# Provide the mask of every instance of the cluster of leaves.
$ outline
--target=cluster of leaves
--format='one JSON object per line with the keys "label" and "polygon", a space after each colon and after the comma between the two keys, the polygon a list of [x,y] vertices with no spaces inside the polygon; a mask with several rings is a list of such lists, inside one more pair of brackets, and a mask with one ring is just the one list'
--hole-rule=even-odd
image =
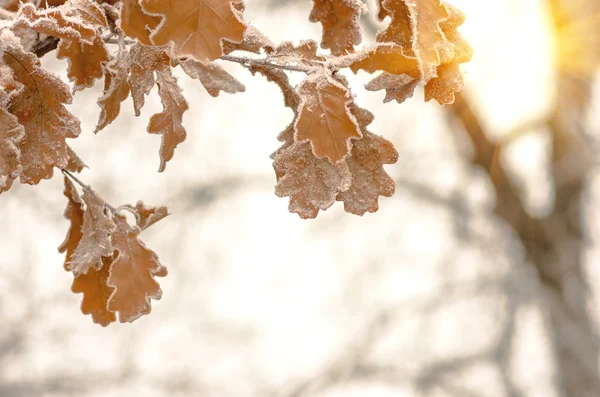
{"label": "cluster of leaves", "polygon": [[[316,40],[275,44],[243,20],[244,4],[239,0],[0,0],[0,193],[9,190],[14,181],[33,185],[52,177],[56,168],[65,174],[66,216],[72,225],[61,251],[66,253],[65,269],[74,273],[73,291],[84,293],[82,310],[103,326],[115,321],[132,321],[150,311],[150,299],[160,299],[161,291],[154,277],[167,274],[156,255],[138,239],[139,232],[167,215],[167,208],[147,208],[142,204],[113,208],[73,175],[86,167],[66,141],[80,136],[80,121],[64,107],[72,101],[72,93],[92,86],[97,79],[104,78],[104,91],[98,102],[100,113],[96,134],[118,117],[122,103],[131,95],[135,114],[139,116],[146,97],[156,84],[164,109],[150,118],[146,132],[161,135],[159,171],[163,171],[186,134],[182,118],[189,108],[172,70],[178,66],[189,76],[200,81],[208,93],[216,98],[221,91],[232,94],[245,91],[245,87],[221,66],[222,61],[235,62],[279,85],[283,93],[285,105],[292,109],[295,118],[279,136],[282,146],[271,155],[277,180],[275,194],[290,199],[289,210],[309,219],[341,200],[346,211],[357,215],[377,211],[379,196],[392,196],[396,186],[382,166],[395,163],[399,155],[388,140],[367,130],[374,117],[372,113],[356,105],[347,80],[338,71],[345,69],[379,74],[365,87],[371,91],[385,90],[385,102],[395,100],[400,103],[412,96],[417,86],[424,86],[426,100],[436,99],[440,104],[453,103],[455,93],[464,87],[459,65],[471,59],[472,51],[457,30],[465,18],[461,12],[443,0],[380,0],[379,19],[390,19],[387,28],[378,34],[375,46],[360,46],[362,37],[359,20],[365,9],[361,0],[314,0],[309,19],[322,24],[323,36],[319,46],[329,53],[320,53]],[[39,57],[55,49],[57,57],[67,59],[69,84],[40,67]],[[291,71],[307,75],[296,88],[291,85],[287,77]],[[138,225],[130,226],[121,211],[127,210],[135,214]],[[81,198],[73,181],[84,190]]]}

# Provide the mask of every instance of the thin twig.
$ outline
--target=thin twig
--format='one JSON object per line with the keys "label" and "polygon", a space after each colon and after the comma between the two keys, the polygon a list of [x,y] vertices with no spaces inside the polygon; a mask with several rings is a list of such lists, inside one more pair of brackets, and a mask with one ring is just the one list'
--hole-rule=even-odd
{"label": "thin twig", "polygon": [[271,62],[267,59],[255,59],[244,57],[239,57],[227,55],[223,55],[220,59],[232,62],[238,63],[246,67],[250,67],[254,65],[257,65],[275,68],[285,70],[299,72],[307,73],[311,72],[315,69],[311,67],[296,66],[290,65],[283,65]]}
{"label": "thin twig", "polygon": [[68,177],[72,180],[78,184],[84,189],[89,189],[90,187],[84,183],[79,179],[75,176],[69,171],[65,169],[61,169],[61,171],[64,175]]}

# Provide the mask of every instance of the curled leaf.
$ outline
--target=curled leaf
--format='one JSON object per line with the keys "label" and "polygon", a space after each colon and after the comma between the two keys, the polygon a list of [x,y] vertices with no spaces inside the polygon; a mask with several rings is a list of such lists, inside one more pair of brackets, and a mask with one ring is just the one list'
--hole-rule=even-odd
{"label": "curled leaf", "polygon": [[359,22],[360,15],[365,12],[365,7],[361,0],[313,0],[313,7],[309,19],[312,22],[320,22],[323,27],[323,35],[321,43],[321,48],[330,48],[332,55],[343,55],[354,52],[354,46],[360,44],[362,37]]}

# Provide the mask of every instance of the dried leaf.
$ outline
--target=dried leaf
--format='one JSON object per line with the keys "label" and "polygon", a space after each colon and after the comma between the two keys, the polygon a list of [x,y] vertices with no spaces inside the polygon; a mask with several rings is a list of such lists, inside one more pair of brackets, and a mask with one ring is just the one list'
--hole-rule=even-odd
{"label": "dried leaf", "polygon": [[386,95],[384,99],[384,103],[390,102],[391,100],[395,100],[400,103],[413,96],[415,90],[420,80],[405,74],[401,75],[393,75],[384,72],[375,78],[366,85],[365,88],[370,91],[376,91],[384,89],[386,90]]}
{"label": "dried leaf", "polygon": [[105,75],[105,85],[104,94],[98,101],[101,111],[99,122],[94,132],[98,132],[114,121],[120,112],[121,103],[131,94],[133,99],[135,113],[138,117],[145,101],[145,96],[149,93],[156,82],[154,74],[158,71],[170,70],[170,57],[161,49],[134,44],[128,52],[122,52],[108,64],[107,71]]}
{"label": "dried leaf", "polygon": [[235,51],[244,51],[259,54],[264,49],[266,53],[273,53],[275,46],[272,41],[254,27],[248,25],[245,31],[243,40],[239,43],[228,41],[223,41],[223,50],[224,54],[229,54]]}
{"label": "dried leaf", "polygon": [[138,0],[123,0],[122,2],[120,20],[120,27],[127,36],[138,39],[143,44],[148,46],[152,45],[150,38],[151,32],[159,25],[161,18],[159,17],[150,15],[144,12]]}
{"label": "dried leaf", "polygon": [[131,227],[123,216],[118,215],[114,218],[117,227],[112,237],[112,243],[118,253],[111,266],[107,285],[115,288],[108,301],[108,311],[118,312],[120,322],[132,322],[141,316],[150,312],[151,308],[150,299],[160,300],[162,292],[154,277],[166,275],[166,269],[160,263],[156,254],[145,246],[142,241],[138,239],[139,229]]}
{"label": "dried leaf", "polygon": [[160,207],[150,207],[145,205],[142,201],[138,201],[135,207],[130,205],[125,206],[121,207],[131,211],[135,215],[138,228],[143,231],[157,222],[163,219],[169,215],[167,207],[162,206]]}
{"label": "dried leaf", "polygon": [[[93,26],[87,25],[79,18],[74,15],[67,15],[64,7],[51,8],[47,10],[38,10],[31,4],[24,4],[20,9],[14,24],[15,28],[28,27],[36,32],[64,39],[79,41],[83,41],[87,43],[92,44],[96,36],[96,32]],[[92,4],[90,2],[85,3]]]}
{"label": "dried leaf", "polygon": [[67,166],[69,159],[66,138],[76,138],[80,132],[80,121],[66,109],[64,105],[72,102],[72,98],[68,86],[57,77],[41,69],[39,61],[35,55],[26,52],[10,40],[2,41],[6,36],[0,34],[0,48],[5,42],[3,61],[14,71],[14,79],[24,87],[16,93],[11,101],[9,112],[16,116],[25,130],[25,138],[19,142],[18,147],[21,153],[21,160],[22,170],[20,177],[22,183],[37,184],[43,179],[49,179],[53,174],[53,167],[63,168]]}
{"label": "dried leaf", "polygon": [[274,192],[280,197],[290,196],[289,211],[298,214],[302,219],[315,218],[320,210],[325,210],[335,203],[335,199],[338,194],[350,187],[351,178],[347,163],[343,161],[333,164],[326,160],[315,157],[310,145],[306,143],[296,143],[276,152],[273,165],[279,179]]}
{"label": "dried leaf", "polygon": [[81,305],[81,310],[83,314],[91,314],[93,322],[101,325],[105,327],[111,323],[116,321],[116,314],[108,310],[108,306],[109,300],[115,289],[107,284],[109,276],[110,269],[112,262],[112,258],[103,257],[101,266],[98,270],[92,266],[86,274],[81,274],[75,277],[71,288],[74,293],[83,293],[83,297]]}
{"label": "dried leaf", "polygon": [[71,147],[67,147],[69,159],[67,166],[64,168],[68,171],[75,173],[80,173],[83,169],[87,167],[86,165],[77,154],[73,151]]}
{"label": "dried leaf", "polygon": [[389,44],[381,44],[376,47],[368,51],[365,56],[360,58],[350,66],[351,70],[356,73],[360,70],[364,70],[369,73],[373,73],[378,71],[382,71],[396,75],[407,74],[416,78],[420,76],[419,66],[416,59],[406,56],[401,46]]}
{"label": "dried leaf", "polygon": [[240,92],[245,92],[245,86],[220,66],[214,63],[210,63],[205,65],[192,59],[188,59],[180,63],[180,64],[185,73],[192,78],[200,80],[200,81],[209,94],[214,97],[218,97],[220,90],[230,94],[234,94]]}
{"label": "dried leaf", "polygon": [[61,40],[57,48],[57,57],[61,59],[67,58],[69,60],[68,75],[69,79],[74,82],[74,90],[80,90],[92,86],[95,79],[100,79],[103,75],[103,64],[109,61],[109,55],[106,47],[101,37],[97,36],[93,44],[65,39]]}
{"label": "dried leaf", "polygon": [[[213,61],[223,56],[223,40],[228,40],[234,42],[239,42],[243,40],[246,27],[241,18],[241,13],[233,7],[232,0],[141,0],[142,8],[148,13],[163,17],[161,23],[153,32],[150,37],[153,44],[159,46],[171,44],[174,56],[179,58],[186,57],[191,57],[201,62]],[[236,4],[242,1],[235,1]]]}
{"label": "dried leaf", "polygon": [[378,37],[378,42],[395,42],[405,49],[407,36],[406,32],[407,18],[410,23],[412,53],[404,52],[408,56],[414,55],[418,61],[422,80],[427,81],[437,75],[437,67],[441,64],[450,61],[454,56],[454,45],[447,40],[439,24],[450,18],[447,11],[441,0],[383,0],[382,7],[386,9],[386,14],[391,16],[392,20],[388,29]]}
{"label": "dried leaf", "polygon": [[186,131],[182,124],[183,113],[188,110],[188,106],[187,102],[181,93],[181,89],[178,84],[176,79],[172,74],[170,70],[166,70],[157,73],[157,81],[159,89],[159,93],[164,108],[162,112],[152,116],[147,129],[149,133],[156,134],[161,134],[163,137],[160,152],[161,163],[159,168],[159,172],[164,171],[167,162],[173,157],[174,151],[178,144],[184,141],[186,137]]}
{"label": "dried leaf", "polygon": [[289,82],[289,78],[285,72],[281,70],[258,64],[255,64],[248,67],[252,74],[259,73],[266,77],[268,81],[273,82],[279,86],[283,93],[285,106],[291,108],[294,113],[297,113],[301,102],[301,98],[294,88]]}
{"label": "dried leaf", "polygon": [[145,96],[149,94],[156,82],[154,75],[156,71],[167,70],[170,68],[170,59],[166,52],[158,48],[139,45],[131,48],[129,56],[130,68],[129,84],[134,105],[135,116],[139,116],[144,105],[145,101]]}
{"label": "dried leaf", "polygon": [[[378,200],[379,196],[391,197],[395,190],[395,184],[383,168],[383,164],[392,164],[398,161],[398,154],[391,142],[366,130],[367,125],[372,121],[372,115],[366,117],[366,121],[360,122],[361,117],[358,117],[363,133],[363,139],[355,142],[353,147],[351,156],[346,160],[352,176],[351,186],[337,196],[337,200],[344,202],[344,208],[346,212],[362,216],[365,212],[375,212],[379,209]],[[366,112],[361,109],[355,109],[355,114],[359,111]]]}
{"label": "dried leaf", "polygon": [[437,70],[437,77],[428,81],[425,87],[425,101],[436,99],[441,105],[454,103],[455,93],[460,91],[465,87],[459,65],[467,62],[471,60],[473,53],[472,49],[465,39],[458,33],[457,28],[464,23],[465,17],[463,13],[455,7],[446,3],[445,6],[450,16],[448,20],[440,24],[442,30],[450,42],[454,44],[454,56],[450,61],[439,66]]}
{"label": "dried leaf", "polygon": [[70,226],[64,241],[58,249],[59,253],[66,253],[64,265],[65,270],[71,271],[70,263],[73,255],[83,236],[82,228],[83,228],[85,210],[84,207],[84,203],[72,182],[65,176],[64,179],[65,188],[64,193],[68,200],[67,206],[63,216],[70,222]]}
{"label": "dried leaf", "polygon": [[302,82],[298,91],[302,99],[299,114],[294,125],[296,142],[309,141],[317,158],[328,158],[332,164],[345,158],[351,149],[351,140],[361,138],[362,135],[354,117],[350,114],[348,106],[352,103],[351,95],[347,88],[331,78],[318,76],[313,76]]}
{"label": "dried leaf", "polygon": [[17,117],[11,114],[0,105],[0,193],[6,191],[11,187],[12,183],[19,175],[21,169],[20,160],[20,153],[18,146],[24,137],[25,133],[23,128],[19,123]]}
{"label": "dried leaf", "polygon": [[102,264],[102,257],[108,256],[112,256],[115,249],[111,242],[111,237],[116,228],[113,216],[104,201],[91,189],[88,187],[84,189],[83,200],[86,205],[82,230],[82,237],[73,255],[69,264],[71,270],[75,276],[82,274],[86,274],[90,268],[94,267],[99,270]]}
{"label": "dried leaf", "polygon": [[312,22],[320,22],[323,27],[323,35],[321,43],[321,47],[330,49],[333,55],[344,55],[354,52],[354,45],[358,45],[362,41],[361,30],[359,24],[359,19],[361,15],[365,10],[363,3],[359,0],[313,0],[314,4],[309,19]]}

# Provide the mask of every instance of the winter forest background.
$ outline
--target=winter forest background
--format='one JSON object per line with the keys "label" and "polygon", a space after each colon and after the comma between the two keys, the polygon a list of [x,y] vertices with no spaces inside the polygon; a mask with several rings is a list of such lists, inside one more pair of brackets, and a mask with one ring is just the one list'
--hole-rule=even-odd
{"label": "winter forest background", "polygon": [[[62,269],[63,257],[56,251],[68,227],[63,212],[62,177],[34,187],[16,185],[0,202],[0,396],[181,397],[600,397],[598,320],[600,316],[600,180],[596,161],[600,142],[600,89],[596,83],[600,61],[600,0],[450,0],[468,16],[461,30],[476,52],[472,61],[463,66],[467,86],[454,105],[444,107],[414,99],[401,104],[381,104],[383,93],[363,90],[367,74],[349,75],[359,104],[371,109],[376,117],[371,129],[391,140],[401,154],[398,164],[386,168],[398,184],[394,198],[381,198],[379,212],[356,218],[336,206],[308,222],[287,211],[287,200],[273,195],[274,178],[269,154],[279,146],[275,136],[292,120],[276,86],[234,64],[225,65],[248,88],[244,94],[213,98],[181,72],[179,77],[192,110],[183,118],[189,134],[164,174],[157,174],[157,137],[145,134],[147,117],[161,107],[153,95],[139,119],[129,111],[96,137],[92,132],[100,112],[96,104],[103,85],[76,94],[73,112],[81,117],[84,134],[72,144],[90,167],[82,175],[108,202],[127,203],[142,198],[149,204],[167,204],[172,215],[143,235],[171,272],[161,283],[164,299],[153,303],[152,313],[131,324],[101,328],[79,312],[80,296],[68,291],[73,277]],[[275,40],[319,39],[322,27],[309,22],[310,0],[246,0],[245,19]],[[372,0],[362,22],[367,44],[380,26]],[[64,76],[67,65],[50,54],[42,59],[44,66]]]}

